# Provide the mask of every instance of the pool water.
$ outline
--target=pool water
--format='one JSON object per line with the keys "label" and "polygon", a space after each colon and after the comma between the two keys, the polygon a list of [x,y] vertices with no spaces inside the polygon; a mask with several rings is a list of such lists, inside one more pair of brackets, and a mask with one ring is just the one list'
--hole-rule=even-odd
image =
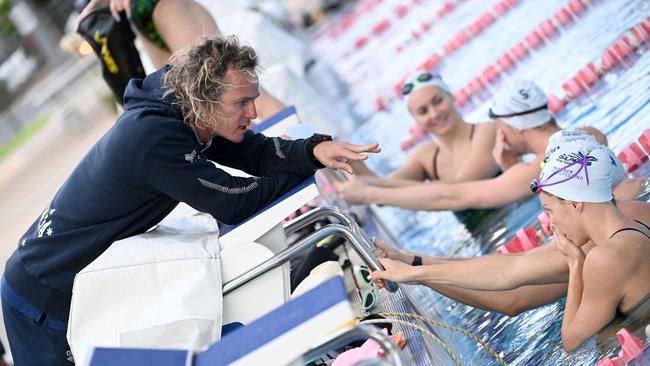
{"label": "pool water", "polygon": [[[317,58],[325,60],[345,87],[340,103],[347,107],[357,123],[347,137],[354,142],[381,142],[383,153],[368,160],[368,165],[380,174],[386,174],[400,165],[408,153],[400,150],[400,142],[408,137],[408,128],[414,124],[404,105],[393,93],[393,86],[418,66],[455,34],[495,5],[497,1],[473,0],[457,1],[453,10],[440,17],[436,13],[445,5],[445,1],[368,0],[356,2],[311,34],[313,53]],[[563,96],[562,84],[589,62],[598,62],[603,51],[632,27],[650,15],[650,0],[600,0],[590,2],[584,11],[515,65],[504,77],[488,86],[460,109],[467,121],[485,122],[491,96],[507,77],[527,78],[536,81],[548,94]],[[563,300],[510,318],[501,314],[474,309],[446,298],[425,287],[410,286],[409,290],[424,307],[428,316],[470,330],[503,354],[508,363],[514,365],[592,365],[604,354],[613,352],[614,344],[611,339],[598,343],[595,336],[572,354],[562,351],[560,335]],[[536,198],[509,206],[492,214],[481,226],[470,231],[450,212],[418,212],[389,207],[373,208],[374,212],[385,225],[401,247],[433,255],[451,255],[474,256],[488,253],[511,238],[518,229],[533,224],[541,210]],[[650,53],[647,41],[632,55],[606,74],[587,92],[570,102],[556,118],[561,127],[592,125],[607,134],[610,147],[617,152],[636,139],[640,133],[650,126]],[[481,33],[444,59],[437,68],[453,91],[461,88],[561,7],[568,3],[562,0],[521,0]],[[478,346],[463,336],[442,330],[441,335],[460,355],[465,365],[494,365],[499,364]],[[372,34],[372,27],[387,18],[391,23],[382,34]],[[401,4],[411,10],[400,19],[393,10]],[[385,99],[384,110],[378,111],[375,104],[378,97]],[[356,50],[355,43],[362,37],[368,38],[366,45]],[[431,23],[429,30],[423,30],[421,23]]]}

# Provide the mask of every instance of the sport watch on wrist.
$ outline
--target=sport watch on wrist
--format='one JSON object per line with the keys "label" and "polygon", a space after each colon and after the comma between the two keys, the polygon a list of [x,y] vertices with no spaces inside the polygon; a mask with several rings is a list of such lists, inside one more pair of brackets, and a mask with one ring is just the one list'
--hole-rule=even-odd
{"label": "sport watch on wrist", "polygon": [[421,256],[415,255],[412,262],[412,266],[421,266],[423,264],[422,260],[423,260]]}
{"label": "sport watch on wrist", "polygon": [[307,144],[307,151],[311,160],[320,168],[326,167],[315,157],[314,152],[314,148],[320,143],[326,141],[333,141],[333,138],[329,135],[315,133],[308,139]]}

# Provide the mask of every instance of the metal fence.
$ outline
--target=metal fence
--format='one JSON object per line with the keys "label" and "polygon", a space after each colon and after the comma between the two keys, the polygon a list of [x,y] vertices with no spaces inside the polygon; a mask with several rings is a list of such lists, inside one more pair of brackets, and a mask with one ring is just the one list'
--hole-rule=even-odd
{"label": "metal fence", "polygon": [[0,146],[4,145],[25,128],[45,115],[49,114],[64,119],[64,123],[72,130],[83,130],[83,123],[91,122],[84,119],[91,117],[90,106],[98,104],[105,88],[96,56],[92,55],[77,59],[69,59],[50,73],[47,77],[40,81],[27,92],[13,103],[0,117]]}

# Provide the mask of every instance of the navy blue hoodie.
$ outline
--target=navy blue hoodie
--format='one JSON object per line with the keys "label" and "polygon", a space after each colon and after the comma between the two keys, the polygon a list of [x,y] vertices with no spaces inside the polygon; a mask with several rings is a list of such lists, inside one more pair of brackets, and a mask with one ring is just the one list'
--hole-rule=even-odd
{"label": "navy blue hoodie", "polygon": [[[309,155],[307,140],[284,141],[248,131],[241,143],[233,143],[217,136],[208,145],[200,142],[192,128],[183,123],[181,114],[172,104],[173,96],[162,98],[162,77],[167,68],[163,68],[142,80],[135,79],[130,82],[125,93],[125,112],[116,123],[91,149],[71,174],[46,208],[20,240],[18,247],[6,264],[5,280],[14,292],[41,313],[65,321],[68,317],[73,280],[76,274],[101,254],[115,241],[145,232],[164,218],[181,201],[200,211],[206,212],[222,223],[237,224],[313,174],[317,167]],[[244,171],[255,177],[249,178],[233,177],[216,167],[210,160]]]}

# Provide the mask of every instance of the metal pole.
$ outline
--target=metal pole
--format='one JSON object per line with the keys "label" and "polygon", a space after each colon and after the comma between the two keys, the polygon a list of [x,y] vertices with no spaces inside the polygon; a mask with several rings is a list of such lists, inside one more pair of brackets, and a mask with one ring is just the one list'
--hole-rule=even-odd
{"label": "metal pole", "polygon": [[[338,208],[331,206],[322,206],[315,208],[284,225],[285,234],[288,235],[313,223],[322,218],[329,217],[333,217],[339,220],[344,225],[352,231],[354,238],[369,250],[371,255],[366,259],[355,246],[353,246],[357,252],[361,255],[368,267],[374,270],[383,270],[383,268],[372,252],[375,248],[374,244],[360,228],[352,217]],[[398,286],[395,282],[389,281],[384,281],[388,291],[395,292],[398,290]]]}
{"label": "metal pole", "polygon": [[[381,265],[364,242],[358,239],[357,235],[348,228],[338,224],[330,224],[311,234],[297,243],[281,251],[271,258],[263,262],[259,265],[227,283],[223,287],[223,296],[242,286],[272,269],[278,267],[299,255],[310,248],[318,242],[332,235],[339,235],[344,237],[369,268],[373,270],[382,270]],[[398,289],[397,285],[391,282],[396,287],[392,292]],[[388,283],[387,284],[387,289],[391,290]]]}
{"label": "metal pole", "polygon": [[285,234],[288,235],[293,233],[317,221],[322,218],[331,217],[339,220],[341,224],[347,227],[355,233],[364,244],[369,248],[373,248],[374,246],[365,233],[359,227],[351,216],[336,207],[330,206],[320,206],[309,211],[284,225]]}

